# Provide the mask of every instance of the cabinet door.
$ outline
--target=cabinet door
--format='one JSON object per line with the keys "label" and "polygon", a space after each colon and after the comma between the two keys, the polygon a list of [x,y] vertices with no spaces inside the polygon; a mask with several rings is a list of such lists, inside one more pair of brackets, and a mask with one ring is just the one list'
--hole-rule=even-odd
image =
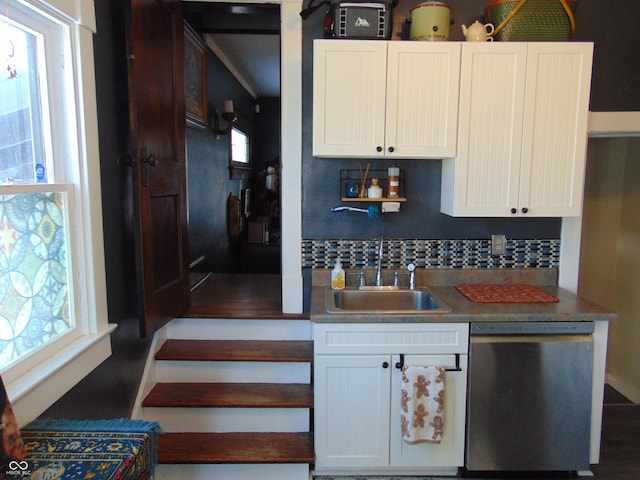
{"label": "cabinet door", "polygon": [[314,401],[316,470],[339,467],[350,468],[387,466],[389,462],[389,416],[391,365],[390,355],[382,355],[332,356],[316,356],[314,363]]}
{"label": "cabinet door", "polygon": [[588,112],[593,45],[589,43],[557,43],[541,42],[528,44],[528,55],[521,165],[519,209],[527,208],[527,216],[577,216],[581,214],[586,156]]}
{"label": "cabinet door", "polygon": [[[409,446],[402,438],[400,421],[401,405],[400,400],[401,382],[402,372],[394,367],[392,375],[390,429],[390,462],[392,466],[401,467],[443,467],[455,468],[464,465],[467,370],[467,355],[460,355],[459,360],[460,371],[447,371],[445,377],[444,431],[441,444],[422,443]],[[411,355],[404,357],[404,365],[455,367],[455,355]],[[397,361],[394,355],[393,364]]]}
{"label": "cabinet door", "polygon": [[442,169],[442,184],[441,211],[450,215],[461,216],[509,216],[518,203],[525,81],[527,43],[502,42],[482,43],[466,42],[462,46],[460,85],[460,101],[457,158],[444,159]]}
{"label": "cabinet door", "polygon": [[387,87],[385,155],[404,158],[453,157],[456,152],[460,58],[460,43],[448,42],[389,42],[387,56]]}
{"label": "cabinet door", "polygon": [[314,40],[313,101],[313,155],[329,157],[339,156],[346,157],[372,157],[384,155],[385,104],[387,41],[336,40]]}

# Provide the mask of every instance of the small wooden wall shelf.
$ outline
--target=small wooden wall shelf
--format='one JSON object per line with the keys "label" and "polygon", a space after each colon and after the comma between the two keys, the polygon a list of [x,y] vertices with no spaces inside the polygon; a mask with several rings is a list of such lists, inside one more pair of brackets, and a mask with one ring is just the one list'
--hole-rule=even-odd
{"label": "small wooden wall shelf", "polygon": [[[358,169],[342,169],[340,172],[340,197],[343,202],[407,202],[405,190],[405,185],[404,172],[400,169],[399,181],[399,197],[383,197],[379,198],[359,197],[346,197],[347,185],[353,183],[362,187],[362,172]],[[387,187],[388,173],[387,169],[373,169],[368,171],[365,188],[371,187],[371,178],[378,178],[383,189],[383,193],[387,193]]]}
{"label": "small wooden wall shelf", "polygon": [[405,202],[408,200],[403,197],[395,197],[391,198],[385,197],[378,198],[360,197],[341,197],[341,201],[346,202]]}

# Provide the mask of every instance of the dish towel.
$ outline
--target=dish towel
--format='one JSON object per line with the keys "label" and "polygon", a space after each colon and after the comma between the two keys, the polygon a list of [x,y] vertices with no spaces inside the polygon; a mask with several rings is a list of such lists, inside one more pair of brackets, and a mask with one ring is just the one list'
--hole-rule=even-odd
{"label": "dish towel", "polygon": [[403,439],[407,444],[428,443],[440,444],[442,438],[444,426],[445,369],[441,367],[417,366],[409,366],[405,365],[402,369],[401,404],[401,430]]}

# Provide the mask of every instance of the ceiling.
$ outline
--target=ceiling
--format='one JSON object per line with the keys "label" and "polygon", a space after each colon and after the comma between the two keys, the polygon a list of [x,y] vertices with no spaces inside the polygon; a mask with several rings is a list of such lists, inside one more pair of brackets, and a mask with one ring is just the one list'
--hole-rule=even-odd
{"label": "ceiling", "polygon": [[266,97],[280,97],[280,35],[248,34],[206,34],[205,39],[207,44],[251,95],[255,98]]}
{"label": "ceiling", "polygon": [[256,99],[262,97],[280,97],[280,6],[275,4],[246,4],[191,2],[183,2],[183,10],[185,19],[193,29],[202,34],[207,44],[251,95]]}

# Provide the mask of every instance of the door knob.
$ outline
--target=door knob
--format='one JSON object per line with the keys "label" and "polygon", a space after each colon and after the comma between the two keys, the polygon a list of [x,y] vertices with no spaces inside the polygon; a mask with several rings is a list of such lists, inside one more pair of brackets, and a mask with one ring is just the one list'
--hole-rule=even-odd
{"label": "door knob", "polygon": [[146,150],[146,148],[143,148],[141,156],[141,159],[142,163],[147,164],[152,167],[154,167],[158,164],[156,157],[152,154],[147,155]]}
{"label": "door knob", "polygon": [[154,154],[149,154],[146,147],[142,147],[140,155],[140,160],[142,164],[142,184],[145,188],[149,186],[149,180],[148,167],[155,167],[158,163],[158,162]]}
{"label": "door knob", "polygon": [[389,363],[385,361],[385,362],[382,363],[382,367],[385,369],[389,367]]}

